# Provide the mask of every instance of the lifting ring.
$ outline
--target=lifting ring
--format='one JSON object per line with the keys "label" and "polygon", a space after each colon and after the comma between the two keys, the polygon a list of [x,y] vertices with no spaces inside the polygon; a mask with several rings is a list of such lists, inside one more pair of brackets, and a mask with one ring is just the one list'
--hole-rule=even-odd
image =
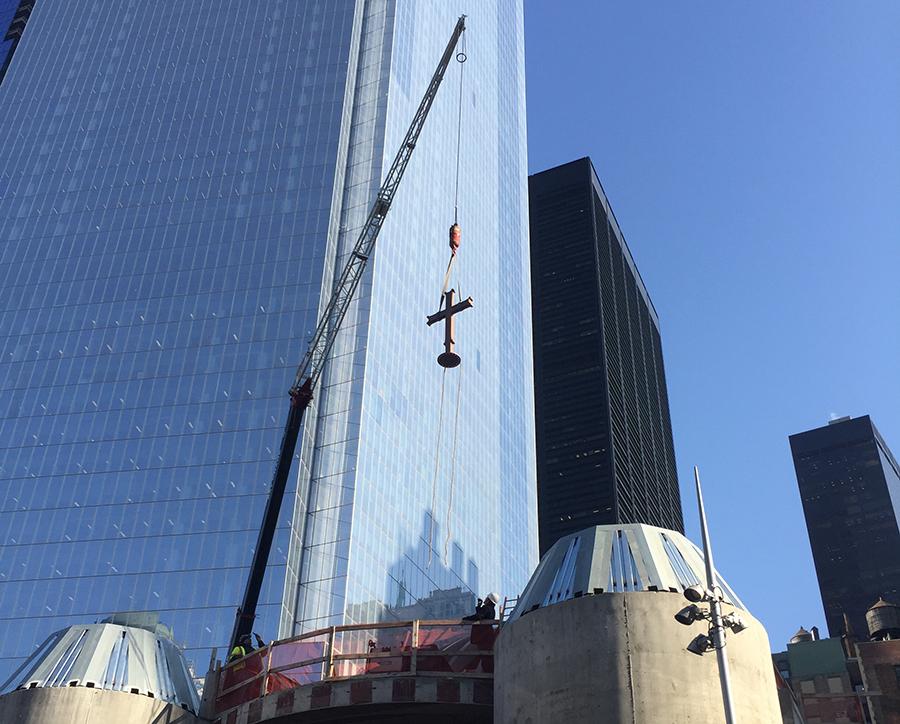
{"label": "lifting ring", "polygon": [[467,59],[467,56],[465,52],[461,51],[457,53],[456,58],[457,62],[461,63],[465,63]]}

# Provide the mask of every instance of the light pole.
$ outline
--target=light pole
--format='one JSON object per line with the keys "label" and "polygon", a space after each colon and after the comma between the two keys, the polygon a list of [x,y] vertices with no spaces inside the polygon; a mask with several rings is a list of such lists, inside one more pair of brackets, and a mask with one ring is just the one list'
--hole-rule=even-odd
{"label": "light pole", "polygon": [[726,724],[735,724],[735,717],[732,703],[729,665],[725,649],[726,644],[725,625],[721,611],[722,595],[720,587],[716,584],[714,570],[713,557],[703,501],[698,466],[693,466],[694,473],[706,571],[707,595],[710,605],[710,637],[716,653],[723,699],[726,719]]}
{"label": "light pole", "polygon": [[[691,641],[686,649],[692,653],[701,655],[715,649],[724,705],[726,724],[735,724],[736,720],[732,703],[729,666],[725,650],[726,640],[726,627],[731,629],[733,633],[739,633],[747,627],[736,613],[722,614],[721,606],[724,599],[721,588],[716,582],[714,565],[700,483],[698,467],[694,466],[694,473],[705,562],[706,586],[696,585],[688,586],[684,591],[684,596],[691,604],[677,613],[674,618],[680,623],[688,626],[700,620],[709,621],[708,635],[700,634]],[[709,603],[709,612],[700,607],[697,603]]]}

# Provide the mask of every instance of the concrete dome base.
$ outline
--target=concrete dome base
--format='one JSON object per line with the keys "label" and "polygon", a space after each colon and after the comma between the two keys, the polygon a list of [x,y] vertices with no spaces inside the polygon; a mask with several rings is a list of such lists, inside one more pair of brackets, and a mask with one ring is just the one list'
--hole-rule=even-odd
{"label": "concrete dome base", "polygon": [[143,695],[81,687],[39,688],[17,690],[0,697],[0,722],[7,724],[121,724],[198,724],[202,721],[189,712],[173,704]]}
{"label": "concrete dome base", "polygon": [[[687,627],[678,623],[673,616],[688,603],[680,593],[639,591],[585,596],[535,610],[504,626],[495,646],[494,720],[498,724],[555,724],[562,722],[627,722],[637,724],[722,724],[724,713],[715,653],[697,656],[684,648],[695,636],[708,630],[703,621]],[[739,634],[728,634],[727,645],[736,715],[741,724],[771,724],[781,721],[768,639],[762,625],[742,610],[747,629]],[[734,610],[725,604],[724,614]]]}

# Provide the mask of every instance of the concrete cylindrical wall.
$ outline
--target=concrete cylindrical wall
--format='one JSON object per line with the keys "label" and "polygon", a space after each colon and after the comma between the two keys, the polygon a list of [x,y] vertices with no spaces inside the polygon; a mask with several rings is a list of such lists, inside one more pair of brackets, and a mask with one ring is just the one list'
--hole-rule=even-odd
{"label": "concrete cylindrical wall", "polygon": [[192,714],[173,704],[143,695],[81,687],[19,689],[0,697],[0,722],[6,724],[104,724],[198,724],[202,721]]}
{"label": "concrete cylindrical wall", "polygon": [[[708,630],[704,621],[685,627],[674,620],[674,615],[688,603],[680,593],[642,591],[586,596],[536,610],[503,627],[495,648],[495,676],[494,707],[496,724],[555,724],[559,722],[627,722],[637,724],[721,724],[725,719],[715,653],[697,656],[684,648],[695,636]],[[744,612],[740,612],[748,628],[737,635],[728,633],[727,646],[736,715],[741,724],[773,724],[781,721],[768,638],[761,624]]]}

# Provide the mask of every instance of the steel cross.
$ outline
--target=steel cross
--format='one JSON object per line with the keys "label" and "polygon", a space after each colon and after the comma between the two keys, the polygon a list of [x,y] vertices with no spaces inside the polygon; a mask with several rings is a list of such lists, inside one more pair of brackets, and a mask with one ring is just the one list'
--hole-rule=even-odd
{"label": "steel cross", "polygon": [[427,325],[430,326],[442,320],[445,322],[445,338],[444,343],[445,351],[437,357],[438,364],[446,368],[453,368],[459,365],[461,361],[460,356],[454,352],[454,315],[473,306],[473,299],[469,297],[454,305],[454,297],[455,291],[452,289],[444,293],[444,299],[443,308],[436,313],[427,317]]}

